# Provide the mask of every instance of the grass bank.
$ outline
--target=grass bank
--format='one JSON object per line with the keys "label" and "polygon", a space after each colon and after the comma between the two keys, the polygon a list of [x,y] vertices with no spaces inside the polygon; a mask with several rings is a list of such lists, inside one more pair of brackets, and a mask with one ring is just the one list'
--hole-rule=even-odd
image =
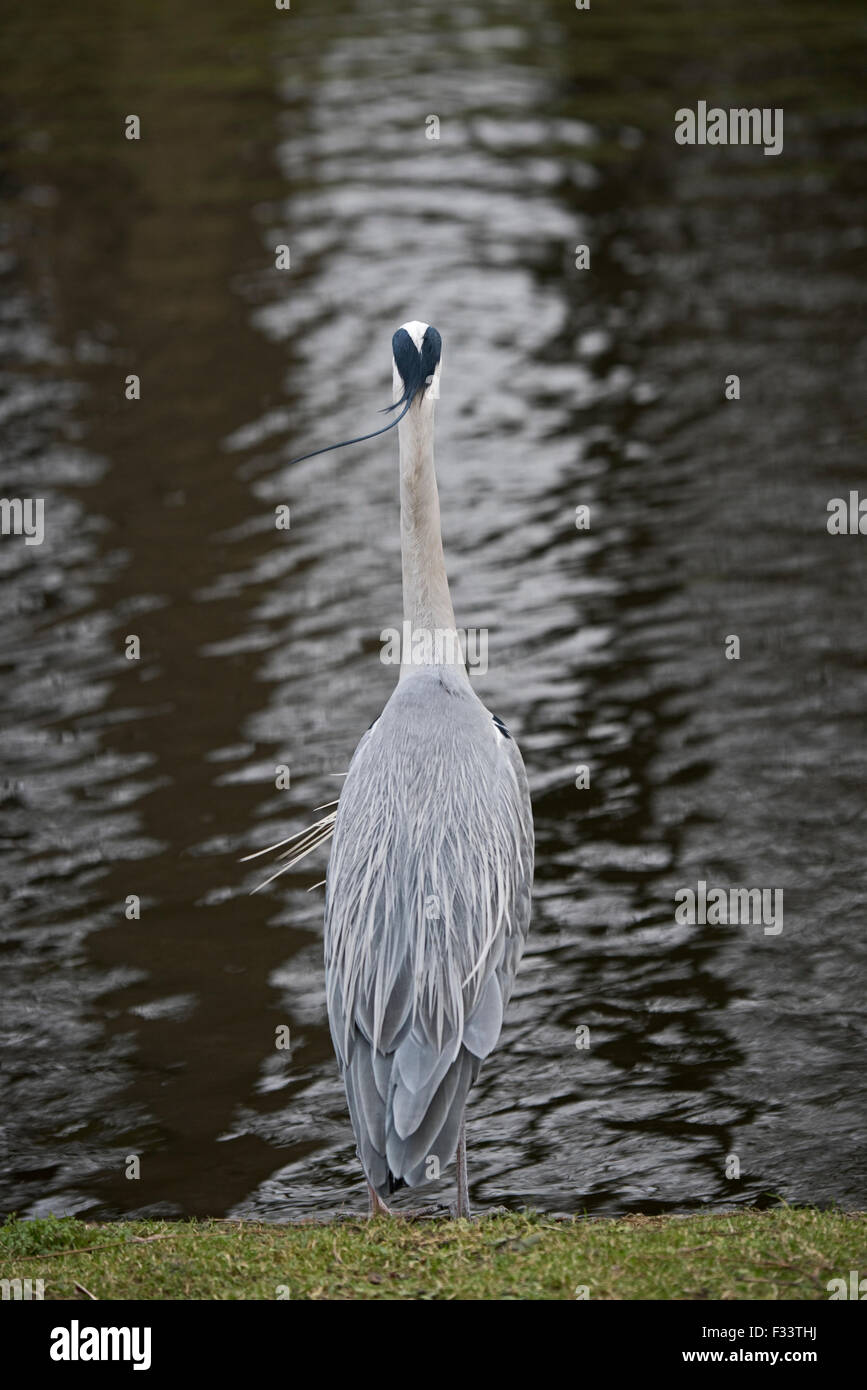
{"label": "grass bank", "polygon": [[72,1218],[12,1219],[0,1228],[0,1279],[43,1279],[45,1300],[182,1299],[576,1299],[828,1299],[827,1281],[867,1267],[867,1214],[781,1207],[770,1210],[674,1217],[666,1216],[563,1220],[532,1213],[495,1213],[474,1221],[349,1220],[281,1226],[237,1221],[86,1223]]}

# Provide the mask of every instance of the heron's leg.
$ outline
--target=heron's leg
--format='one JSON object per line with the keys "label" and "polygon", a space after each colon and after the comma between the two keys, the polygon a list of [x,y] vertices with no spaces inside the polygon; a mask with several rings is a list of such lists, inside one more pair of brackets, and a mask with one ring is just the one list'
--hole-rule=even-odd
{"label": "heron's leg", "polygon": [[380,1198],[373,1187],[368,1182],[369,1210],[369,1216],[372,1218],[378,1215],[390,1215],[391,1213],[389,1208]]}
{"label": "heron's leg", "polygon": [[469,1201],[466,1148],[465,1121],[462,1120],[458,1142],[456,1158],[457,1174],[457,1217],[464,1217],[469,1219],[471,1215]]}

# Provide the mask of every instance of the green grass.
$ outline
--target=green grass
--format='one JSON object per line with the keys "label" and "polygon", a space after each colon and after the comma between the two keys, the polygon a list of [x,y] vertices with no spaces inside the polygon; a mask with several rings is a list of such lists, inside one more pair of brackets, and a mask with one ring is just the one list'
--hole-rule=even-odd
{"label": "green grass", "polygon": [[72,1218],[12,1219],[0,1229],[0,1278],[44,1279],[46,1299],[240,1299],[575,1299],[581,1287],[594,1299],[828,1299],[827,1281],[867,1267],[867,1214],[779,1207],[772,1210],[675,1217],[557,1220],[535,1213],[492,1214],[474,1222],[439,1220],[416,1222],[385,1218],[279,1226],[236,1221],[86,1223]]}

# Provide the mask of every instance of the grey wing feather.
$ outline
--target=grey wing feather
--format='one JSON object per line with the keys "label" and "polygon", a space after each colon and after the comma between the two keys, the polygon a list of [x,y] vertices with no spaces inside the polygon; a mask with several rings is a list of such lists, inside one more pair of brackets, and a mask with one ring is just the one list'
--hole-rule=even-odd
{"label": "grey wing feather", "polygon": [[504,1008],[503,994],[498,975],[493,972],[488,978],[475,1010],[470,1014],[465,1023],[463,1041],[468,1050],[481,1060],[489,1055],[495,1046],[502,1027]]}
{"label": "grey wing feather", "polygon": [[[433,1096],[417,1128],[404,1139],[399,1136],[393,1124],[388,1127],[386,1146],[388,1168],[394,1174],[400,1175],[409,1187],[418,1186],[432,1176],[437,1177],[454,1155],[468,1092],[476,1077],[480,1063],[462,1048],[459,1058],[450,1066]],[[437,1159],[434,1173],[427,1172],[431,1158]]]}
{"label": "grey wing feather", "polygon": [[329,1018],[363,1166],[372,1185],[384,1195],[396,1181],[414,1186],[428,1178],[427,1160],[435,1155],[442,1170],[453,1156],[467,1095],[482,1062],[496,1045],[529,924],[533,863],[533,831],[526,776],[515,742],[502,733],[466,683],[447,678],[433,670],[403,681],[356,751],[339,801],[326,893],[326,972]]}
{"label": "grey wing feather", "polygon": [[354,1049],[351,1062],[344,1072],[344,1078],[353,1126],[362,1164],[372,1185],[378,1190],[388,1189],[388,1168],[386,1160],[385,1108],[376,1084],[371,1047],[362,1039],[359,1043]]}

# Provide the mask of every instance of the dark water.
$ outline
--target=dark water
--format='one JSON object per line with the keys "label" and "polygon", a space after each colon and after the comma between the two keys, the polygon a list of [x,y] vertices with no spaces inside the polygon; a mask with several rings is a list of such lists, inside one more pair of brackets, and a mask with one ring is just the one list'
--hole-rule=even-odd
{"label": "dark water", "polygon": [[[321,929],[323,854],[262,895],[247,896],[261,872],[238,857],[298,829],[334,795],[357,740],[389,695],[394,672],[378,660],[380,630],[401,618],[395,437],[286,468],[302,449],[374,428],[390,394],[390,334],[409,317],[436,323],[446,342],[437,454],[447,554],[459,624],[490,630],[489,670],[475,688],[520,739],[534,795],[538,867],[534,929],[500,1045],[473,1094],[469,1128],[474,1201],[614,1213],[774,1200],[864,1204],[867,538],[828,536],[825,505],[865,479],[865,22],[860,4],[622,5],[579,13],[566,4],[445,6],[329,3],[280,14],[232,0],[189,7],[95,2],[85,12],[54,2],[11,16],[2,42],[2,495],[45,498],[45,543],[0,538],[2,785],[2,1210],[292,1216],[362,1207],[363,1191],[325,1021]],[[785,151],[676,146],[673,111],[699,102],[784,108]],[[672,895],[696,882],[784,890],[784,929],[676,925]],[[142,377],[141,402],[123,399],[128,373]],[[141,116],[142,140],[123,139],[126,114]],[[273,1046],[278,1026],[291,1027],[291,1057]],[[274,529],[278,504],[292,506],[291,532]],[[291,246],[291,271],[273,268],[278,243]],[[576,244],[591,246],[591,270],[574,269]],[[741,401],[723,399],[728,374],[741,376]],[[277,765],[291,767],[291,791],[274,790]],[[591,531],[575,530],[577,505],[591,506]],[[726,635],[740,635],[741,660],[725,660]],[[128,1154],[141,1155],[141,1180],[124,1178]],[[141,660],[124,658],[126,635],[140,637]],[[575,789],[576,765],[590,766],[590,789]],[[130,894],[141,896],[141,920],[124,917]]]}

